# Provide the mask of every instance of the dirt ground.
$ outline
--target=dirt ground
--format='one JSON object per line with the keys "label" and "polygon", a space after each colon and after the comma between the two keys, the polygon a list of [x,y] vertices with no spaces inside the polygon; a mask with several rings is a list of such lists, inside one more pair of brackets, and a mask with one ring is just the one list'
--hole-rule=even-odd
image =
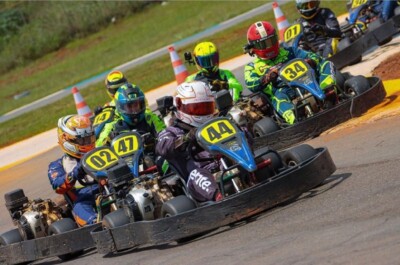
{"label": "dirt ground", "polygon": [[399,52],[388,58],[380,63],[373,71],[373,75],[378,76],[384,81],[387,80],[399,79],[400,77],[400,60],[396,59],[400,57],[400,52]]}

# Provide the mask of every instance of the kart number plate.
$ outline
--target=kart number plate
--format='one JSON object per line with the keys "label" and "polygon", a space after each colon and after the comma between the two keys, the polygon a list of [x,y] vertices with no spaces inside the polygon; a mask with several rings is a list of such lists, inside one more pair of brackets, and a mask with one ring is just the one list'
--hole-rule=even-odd
{"label": "kart number plate", "polygon": [[368,1],[366,0],[353,0],[352,3],[351,9],[352,7],[352,9],[357,8],[357,7],[362,5],[366,3]]}
{"label": "kart number plate", "polygon": [[130,155],[135,152],[139,149],[139,145],[138,136],[134,134],[129,134],[127,135],[119,138],[115,140],[112,144],[114,150],[118,156],[123,157],[127,155]]}
{"label": "kart number plate", "polygon": [[111,149],[107,148],[104,148],[94,152],[90,155],[86,157],[85,158],[85,164],[95,171],[100,171],[105,169],[114,165],[118,162],[118,158],[117,156]]}
{"label": "kart number plate", "polygon": [[93,124],[94,127],[110,119],[110,118],[113,114],[114,109],[105,109],[99,114],[95,117]]}
{"label": "kart number plate", "polygon": [[287,42],[291,41],[293,39],[300,34],[301,28],[300,24],[296,24],[291,26],[284,32],[284,41]]}
{"label": "kart number plate", "polygon": [[281,74],[286,80],[291,81],[295,80],[299,78],[304,75],[308,71],[308,67],[301,61],[296,61],[286,66],[282,69],[281,70]]}
{"label": "kart number plate", "polygon": [[237,132],[234,126],[227,120],[218,120],[216,121],[211,123],[203,128],[200,132],[201,137],[208,143],[211,144],[215,144],[222,141],[227,139],[232,136],[236,134]]}

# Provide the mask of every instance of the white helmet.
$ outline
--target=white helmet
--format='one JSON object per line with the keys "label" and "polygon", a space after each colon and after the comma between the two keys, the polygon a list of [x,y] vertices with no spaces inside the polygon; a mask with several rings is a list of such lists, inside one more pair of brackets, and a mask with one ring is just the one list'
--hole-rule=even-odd
{"label": "white helmet", "polygon": [[175,97],[176,117],[180,120],[192,126],[197,127],[201,125],[205,122],[211,119],[214,115],[216,111],[215,104],[215,100],[210,88],[208,84],[200,81],[193,81],[189,82],[185,82],[181,84],[177,87],[177,94]]}

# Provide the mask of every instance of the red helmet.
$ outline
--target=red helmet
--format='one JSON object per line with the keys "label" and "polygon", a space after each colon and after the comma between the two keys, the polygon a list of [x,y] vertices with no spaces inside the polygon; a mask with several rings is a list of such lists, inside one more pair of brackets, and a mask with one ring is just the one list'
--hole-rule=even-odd
{"label": "red helmet", "polygon": [[257,57],[261,58],[266,60],[275,58],[279,53],[279,43],[275,28],[268,22],[264,21],[258,21],[250,26],[247,32],[247,37],[248,43],[252,49],[252,52],[257,55]]}

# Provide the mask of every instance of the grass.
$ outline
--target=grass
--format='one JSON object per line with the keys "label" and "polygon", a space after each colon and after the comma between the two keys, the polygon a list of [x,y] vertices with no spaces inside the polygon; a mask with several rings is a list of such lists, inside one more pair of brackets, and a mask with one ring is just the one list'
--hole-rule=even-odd
{"label": "grass", "polygon": [[[38,60],[26,67],[15,70],[0,76],[0,96],[3,100],[0,110],[2,114],[105,71],[123,63],[190,36],[207,28],[254,8],[265,4],[265,2],[245,1],[200,1],[180,2],[170,2],[165,6],[160,5],[146,10],[141,14],[130,17],[111,25],[104,30],[83,39],[76,40],[65,47]],[[76,112],[72,94],[71,96],[49,105],[0,124],[0,148],[56,127],[58,117]],[[169,54],[125,72],[129,80],[146,91],[175,80]],[[219,47],[221,62],[243,54],[242,48],[246,41],[246,33],[250,24],[262,19],[276,23],[272,10],[235,26],[212,36],[207,39],[213,42]],[[86,102],[92,108],[109,100],[102,82],[80,91]],[[280,6],[289,22],[293,22],[298,16],[294,2]],[[337,15],[346,12],[345,1],[329,1],[321,3],[325,7],[330,7]],[[13,95],[30,90],[30,96],[13,101]],[[177,51],[182,57],[183,51],[191,51],[196,43],[183,48]],[[189,71],[194,73],[195,67],[189,66]]]}

